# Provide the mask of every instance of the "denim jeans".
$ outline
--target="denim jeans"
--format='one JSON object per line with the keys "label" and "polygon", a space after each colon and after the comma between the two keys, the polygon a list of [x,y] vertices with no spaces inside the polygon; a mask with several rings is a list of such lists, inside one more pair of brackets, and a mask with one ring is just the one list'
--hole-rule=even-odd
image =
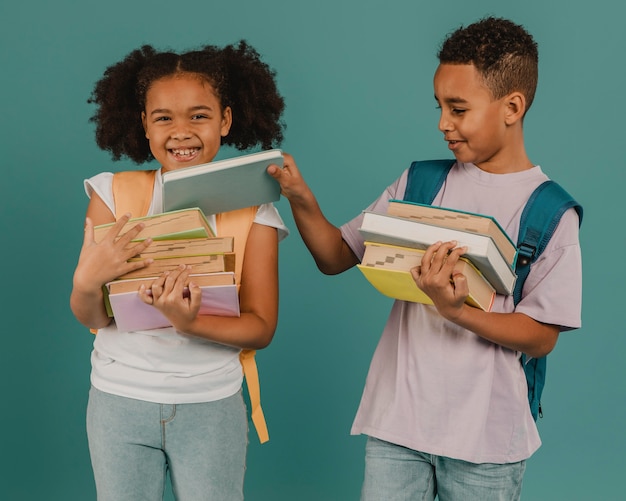
{"label": "denim jeans", "polygon": [[174,497],[180,501],[230,501],[243,500],[243,491],[248,425],[246,410],[241,392],[219,401],[195,404],[159,404],[121,397],[102,392],[91,387],[87,412],[87,427],[90,453],[99,501],[162,501],[169,471]]}
{"label": "denim jeans", "polygon": [[522,482],[525,469],[525,461],[508,464],[475,464],[440,456],[423,453],[369,437],[366,446],[366,466],[361,501],[433,501],[437,495],[440,501],[515,501],[520,499]]}

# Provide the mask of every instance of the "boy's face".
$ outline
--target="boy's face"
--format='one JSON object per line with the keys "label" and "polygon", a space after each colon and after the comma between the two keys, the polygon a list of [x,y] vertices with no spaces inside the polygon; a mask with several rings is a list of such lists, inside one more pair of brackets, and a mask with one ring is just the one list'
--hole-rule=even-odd
{"label": "boy's face", "polygon": [[212,86],[196,75],[178,75],[159,79],[152,84],[147,92],[145,110],[142,114],[142,120],[151,151],[156,160],[161,164],[163,171],[167,171],[209,162],[213,160],[219,150],[222,137],[228,134],[231,123],[231,108],[223,110]]}
{"label": "boy's face", "polygon": [[507,134],[506,114],[507,110],[506,98],[495,100],[491,91],[484,84],[474,65],[468,64],[441,64],[435,72],[434,81],[435,98],[441,110],[439,129],[444,133],[444,137],[457,160],[461,162],[472,163],[487,171],[502,171],[502,166],[507,164],[509,138]]}

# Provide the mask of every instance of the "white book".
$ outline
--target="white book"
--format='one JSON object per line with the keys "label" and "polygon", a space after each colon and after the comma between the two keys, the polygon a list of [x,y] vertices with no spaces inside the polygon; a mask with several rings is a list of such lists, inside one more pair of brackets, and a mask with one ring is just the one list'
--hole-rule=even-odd
{"label": "white book", "polygon": [[215,214],[276,201],[280,198],[280,184],[266,172],[268,166],[274,164],[283,167],[283,158],[281,150],[273,149],[165,172],[163,176],[163,212],[193,207],[199,207],[206,215]]}
{"label": "white book", "polygon": [[438,241],[446,242],[456,240],[459,247],[467,246],[468,250],[464,255],[485,277],[498,293],[509,295],[513,293],[516,279],[516,274],[498,249],[494,241],[489,236],[456,229],[442,227],[405,218],[365,211],[362,224],[359,230],[366,241],[424,249]]}

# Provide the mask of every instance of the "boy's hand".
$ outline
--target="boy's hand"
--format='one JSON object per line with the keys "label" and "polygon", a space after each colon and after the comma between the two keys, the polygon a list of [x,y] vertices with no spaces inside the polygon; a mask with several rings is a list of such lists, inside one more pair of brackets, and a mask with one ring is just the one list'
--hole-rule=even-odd
{"label": "boy's hand", "polygon": [[284,153],[284,164],[282,169],[276,165],[270,165],[266,171],[280,184],[281,190],[281,194],[287,198],[291,202],[300,203],[313,196],[308,186],[302,177],[292,156],[288,154]]}
{"label": "boy's hand", "polygon": [[430,297],[438,311],[444,318],[453,321],[460,316],[463,310],[465,301],[469,293],[469,289],[466,278],[463,274],[454,272],[454,268],[460,256],[466,252],[467,247],[456,247],[457,242],[452,241],[444,243],[438,242],[429,247],[422,258],[421,265],[416,267],[411,270],[412,275],[418,287]]}
{"label": "boy's hand", "polygon": [[101,242],[96,243],[94,237],[94,227],[90,218],[86,219],[84,231],[84,239],[74,276],[75,287],[83,291],[94,291],[99,289],[108,282],[128,272],[142,268],[151,263],[151,259],[133,262],[127,262],[130,258],[142,252],[152,243],[152,239],[147,239],[134,245],[130,242],[140,233],[144,226],[141,222],[120,237],[119,233],[130,218],[129,213],[119,219],[111,228]]}
{"label": "boy's hand", "polygon": [[142,301],[157,308],[171,323],[178,331],[186,332],[197,316],[200,309],[202,293],[200,287],[189,281],[190,266],[181,265],[178,270],[164,273],[147,288],[144,284],[139,290],[139,296]]}

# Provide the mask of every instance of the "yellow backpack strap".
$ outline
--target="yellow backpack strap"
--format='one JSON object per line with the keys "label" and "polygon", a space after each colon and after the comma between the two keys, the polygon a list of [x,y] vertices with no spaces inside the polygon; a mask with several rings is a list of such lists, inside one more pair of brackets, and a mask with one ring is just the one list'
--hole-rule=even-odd
{"label": "yellow backpack strap", "polygon": [[[147,215],[151,204],[157,170],[136,170],[132,171],[115,172],[113,176],[112,187],[113,197],[115,208],[115,218],[118,219],[124,214],[129,213],[134,217],[141,217]],[[97,334],[97,329],[90,329],[91,334]]]}
{"label": "yellow backpack strap", "polygon": [[[236,283],[240,286],[247,237],[254,220],[258,207],[254,206],[224,213],[216,214],[217,235],[234,236],[234,248],[236,259],[235,269]],[[269,439],[268,430],[260,400],[260,386],[257,365],[255,359],[256,350],[241,350],[240,359],[249,394],[251,409],[251,417],[261,443],[266,443]]]}
{"label": "yellow backpack strap", "polygon": [[132,217],[142,217],[148,214],[152,199],[156,174],[157,170],[138,170],[134,171],[126,171],[114,173],[112,184],[113,197],[115,205],[115,215],[116,219],[127,213],[131,213]]}

